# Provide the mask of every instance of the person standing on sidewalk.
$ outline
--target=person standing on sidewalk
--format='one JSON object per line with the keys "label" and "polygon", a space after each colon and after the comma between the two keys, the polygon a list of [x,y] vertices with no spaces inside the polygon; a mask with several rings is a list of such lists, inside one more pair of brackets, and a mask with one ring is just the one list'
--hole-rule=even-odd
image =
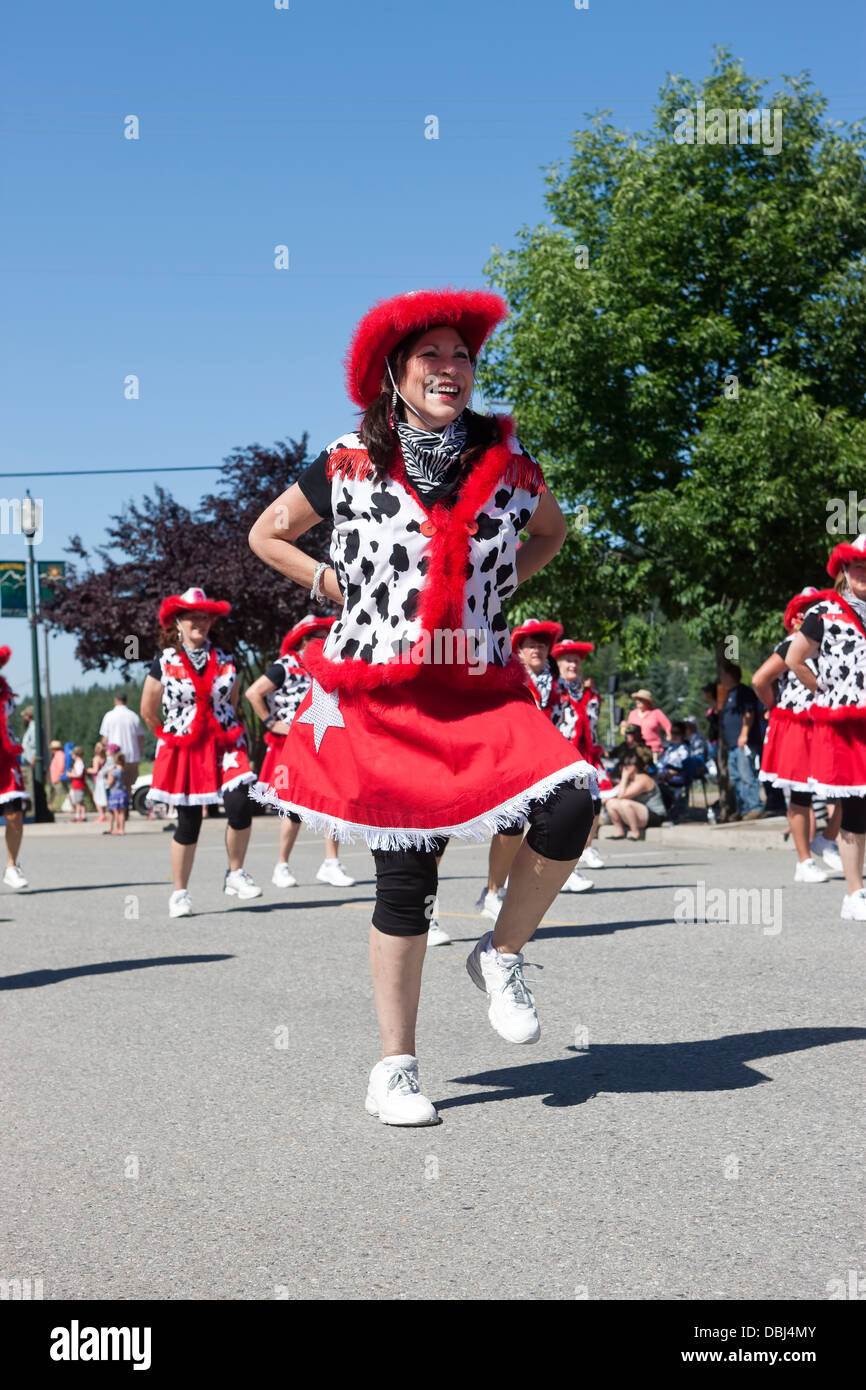
{"label": "person standing on sidewalk", "polygon": [[751,687],[742,683],[742,671],[738,664],[723,662],[719,670],[720,683],[726,693],[719,712],[719,742],[727,751],[728,774],[736,801],[736,816],[729,819],[757,819],[763,815],[755,761],[761,747],[761,736],[758,700]]}
{"label": "person standing on sidewalk", "polygon": [[671,725],[669,719],[657,705],[651,692],[645,688],[635,691],[631,698],[636,708],[631,712],[628,722],[639,726],[644,741],[655,758],[661,753],[665,742],[670,736]]}
{"label": "person standing on sidewalk", "polygon": [[[15,708],[16,698],[4,676],[0,676],[0,808],[5,820],[5,836],[7,863],[3,878],[4,885],[19,891],[29,885],[20,867],[19,856],[23,835],[25,790],[20,761],[22,749],[10,732],[9,719]],[[11,648],[3,645],[0,649],[0,668],[6,665],[11,656]]]}
{"label": "person standing on sidewalk", "polygon": [[[311,639],[326,636],[336,618],[308,615],[286,634],[281,645],[279,658],[245,692],[246,698],[264,725],[267,751],[260,770],[257,785],[268,787],[278,754],[296,712],[310,687],[311,679],[303,664],[303,651]],[[291,811],[279,820],[279,858],[272,875],[273,885],[283,888],[298,886],[290,869],[289,860],[302,822],[300,816]],[[353,886],[355,881],[346,871],[339,858],[337,841],[325,836],[325,858],[316,875],[317,880],[335,887]]]}
{"label": "person standing on sidewalk", "polygon": [[[499,918],[468,956],[467,971],[486,999],[490,1023],[512,1043],[533,1044],[541,1034],[533,997],[523,977],[523,948],[577,862],[593,817],[594,774],[534,704],[522,664],[513,659],[502,603],[561,549],[568,528],[538,466],[516,439],[511,421],[470,411],[476,355],[508,310],[503,300],[487,292],[446,289],[399,294],[372,307],[354,334],[347,358],[349,392],[364,413],[359,429],[340,436],[254,524],[249,544],[269,566],[343,608],[324,645],[313,641],[304,654],[313,685],[293,721],[266,799],[341,840],[362,836],[373,850],[378,880],[370,940],[373,985],[383,1053],[370,1075],[364,1108],[388,1125],[437,1124],[436,1109],[420,1090],[414,1039],[429,918],[437,887],[436,856],[447,836],[474,841],[529,817],[530,830],[517,851]],[[332,516],[331,568],[302,553],[295,542],[323,518]]]}
{"label": "person standing on sidewalk", "polygon": [[176,808],[178,819],[170,850],[174,890],[169,900],[169,917],[189,916],[193,913],[188,888],[205,806],[224,802],[228,824],[225,839],[228,864],[223,886],[225,894],[245,900],[261,896],[262,891],[243,867],[251,830],[252,814],[247,788],[255,776],[248,763],[243,727],[237,719],[238,685],[234,659],[212,643],[208,634],[216,619],[232,611],[229,602],[209,600],[202,588],[194,587],[165,599],[159,608],[162,648],[144,682],[140,716],[158,740],[148,800]]}
{"label": "person standing on sidewalk", "polygon": [[[815,604],[805,612],[800,630],[793,637],[784,660],[803,685],[813,692],[809,783],[813,791],[831,801],[842,801],[841,824],[838,844],[848,891],[841,904],[841,919],[866,921],[866,891],[863,887],[864,852],[866,848],[866,535],[861,534],[853,544],[842,542],[831,553],[826,569],[835,581],[835,590],[821,591]],[[817,678],[808,663],[813,659],[817,667]]]}
{"label": "person standing on sidewalk", "polygon": [[144,739],[144,730],[139,716],[128,708],[126,694],[122,693],[114,696],[114,707],[106,713],[101,722],[99,733],[104,742],[116,744],[124,756],[124,783],[131,796],[133,786],[137,778]]}

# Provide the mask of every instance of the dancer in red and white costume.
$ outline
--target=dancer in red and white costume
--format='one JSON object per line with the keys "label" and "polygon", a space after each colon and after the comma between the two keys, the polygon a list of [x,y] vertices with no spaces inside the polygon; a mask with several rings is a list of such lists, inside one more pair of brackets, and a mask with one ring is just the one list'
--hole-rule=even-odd
{"label": "dancer in red and white costume", "polygon": [[[583,659],[594,650],[594,643],[565,639],[554,644],[551,654],[557,663],[561,696],[559,722],[560,730],[595,768],[598,778],[599,793],[602,800],[614,790],[603,762],[603,749],[597,744],[596,735],[600,701],[592,683],[584,680],[582,672]],[[579,865],[602,870],[604,862],[593,843],[599,820],[596,816]]]}
{"label": "dancer in red and white costume", "polygon": [[[23,836],[24,805],[26,794],[19,761],[22,749],[10,732],[8,720],[15,708],[16,698],[4,676],[0,676],[0,809],[5,819],[5,836],[7,855],[7,864],[3,879],[5,885],[15,890],[22,890],[29,884],[21,869],[18,859]],[[11,655],[11,649],[4,645],[0,650],[0,667],[5,666]]]}
{"label": "dancer in red and white costume", "polygon": [[214,621],[232,611],[229,602],[209,600],[201,588],[193,587],[164,599],[158,614],[164,644],[144,683],[140,716],[158,740],[148,800],[177,807],[178,822],[170,849],[174,887],[169,903],[169,916],[178,917],[192,915],[188,886],[205,805],[224,803],[228,822],[225,840],[229,864],[223,885],[226,895],[247,899],[261,896],[262,891],[243,867],[253,819],[246,786],[255,780],[247,758],[243,728],[236,716],[238,698],[237,671],[232,657],[211,643],[209,633]]}
{"label": "dancer in red and white costume", "polygon": [[[820,592],[791,641],[785,663],[813,694],[809,786],[826,800],[842,802],[839,848],[848,890],[841,907],[841,918],[866,921],[866,891],[863,887],[864,851],[866,847],[866,535],[860,535],[853,544],[843,543],[833,549],[826,569],[836,582],[834,590]],[[817,667],[817,679],[808,663],[812,659]]]}
{"label": "dancer in red and white costume", "polygon": [[[378,873],[370,958],[384,1055],[370,1075],[365,1108],[388,1124],[435,1124],[436,1110],[419,1089],[415,1029],[429,912],[436,890],[436,857],[446,836],[478,841],[528,815],[531,829],[517,852],[499,919],[468,957],[469,977],[485,995],[493,1028],[512,1042],[534,1043],[540,1031],[533,999],[523,977],[523,948],[577,861],[592,819],[595,775],[533,704],[521,663],[512,660],[502,605],[518,585],[554,557],[568,529],[536,463],[518,443],[510,421],[469,411],[477,351],[508,310],[490,293],[443,290],[400,295],[374,306],[356,330],[347,360],[349,391],[365,413],[359,431],[342,435],[256,523],[250,537],[253,548],[271,567],[344,607],[325,644],[311,643],[304,660],[313,677],[311,691],[295,718],[276,769],[287,775],[285,790],[272,782],[267,799],[342,840],[360,836],[372,847]],[[316,565],[294,542],[325,516],[333,517],[332,568]]]}
{"label": "dancer in red and white costume", "polygon": [[[816,588],[808,587],[791,599],[784,613],[784,625],[788,635],[756,672],[752,681],[754,691],[770,712],[768,729],[761,755],[760,779],[789,792],[788,820],[798,859],[794,881],[810,883],[827,882],[829,875],[811,856],[812,791],[809,781],[813,691],[803,684],[786,664],[786,658],[793,636],[801,627],[804,615],[820,595]],[[818,672],[812,660],[807,663],[814,676]],[[827,855],[834,853],[828,842]],[[832,867],[838,866],[830,859]]]}
{"label": "dancer in red and white costume", "polygon": [[[266,790],[270,783],[278,755],[293,718],[310,687],[311,679],[303,664],[303,652],[310,640],[325,637],[336,618],[307,615],[283,639],[278,660],[245,691],[246,698],[264,724],[267,752],[261,766],[257,785]],[[273,885],[283,888],[297,886],[297,880],[291,872],[289,861],[301,823],[301,817],[291,812],[280,820],[279,857],[272,876]],[[316,875],[318,881],[337,887],[351,886],[356,882],[346,871],[339,858],[336,840],[325,837],[326,856]]]}

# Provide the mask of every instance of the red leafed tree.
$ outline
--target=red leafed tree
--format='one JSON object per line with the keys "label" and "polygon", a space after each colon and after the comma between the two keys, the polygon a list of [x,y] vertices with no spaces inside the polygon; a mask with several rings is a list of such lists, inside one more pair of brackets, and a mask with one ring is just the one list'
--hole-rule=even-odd
{"label": "red leafed tree", "polygon": [[[105,670],[118,664],[127,676],[143,679],[157,648],[158,608],[163,597],[198,585],[211,597],[230,600],[233,612],[213,626],[214,641],[236,658],[242,690],[274,661],[286,631],[315,607],[305,591],[263,564],[249,548],[248,531],[263,509],[292,484],[308,462],[306,433],[300,442],[277,443],[269,450],[257,444],[236,450],[223,461],[216,492],[204,496],[193,511],[180,504],[163,487],[109,519],[107,542],[88,553],[78,536],[72,537],[66,552],[76,558],[67,568],[67,581],[43,612],[53,627],[77,635],[76,656],[85,670]],[[313,557],[326,559],[332,523],[324,522],[305,535],[301,545]],[[257,742],[257,721],[243,698],[238,706],[252,746]]]}

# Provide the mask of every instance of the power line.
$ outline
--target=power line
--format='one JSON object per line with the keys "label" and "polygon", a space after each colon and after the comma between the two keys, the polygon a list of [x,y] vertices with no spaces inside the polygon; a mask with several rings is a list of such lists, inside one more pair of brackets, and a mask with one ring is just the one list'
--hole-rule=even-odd
{"label": "power line", "polygon": [[88,475],[102,475],[147,474],[159,472],[218,471],[222,464],[203,466],[178,466],[170,465],[125,469],[95,469],[38,471],[22,470],[0,474],[0,479],[19,477],[46,477],[50,476],[77,477]]}

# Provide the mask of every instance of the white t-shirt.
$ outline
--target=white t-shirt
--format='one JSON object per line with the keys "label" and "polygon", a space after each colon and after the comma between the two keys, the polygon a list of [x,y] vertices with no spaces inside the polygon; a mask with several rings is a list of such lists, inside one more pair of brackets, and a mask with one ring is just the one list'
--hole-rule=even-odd
{"label": "white t-shirt", "polygon": [[117,743],[127,762],[138,762],[141,756],[139,738],[144,732],[139,716],[123,705],[118,705],[106,713],[101,723],[99,733],[105,743]]}

